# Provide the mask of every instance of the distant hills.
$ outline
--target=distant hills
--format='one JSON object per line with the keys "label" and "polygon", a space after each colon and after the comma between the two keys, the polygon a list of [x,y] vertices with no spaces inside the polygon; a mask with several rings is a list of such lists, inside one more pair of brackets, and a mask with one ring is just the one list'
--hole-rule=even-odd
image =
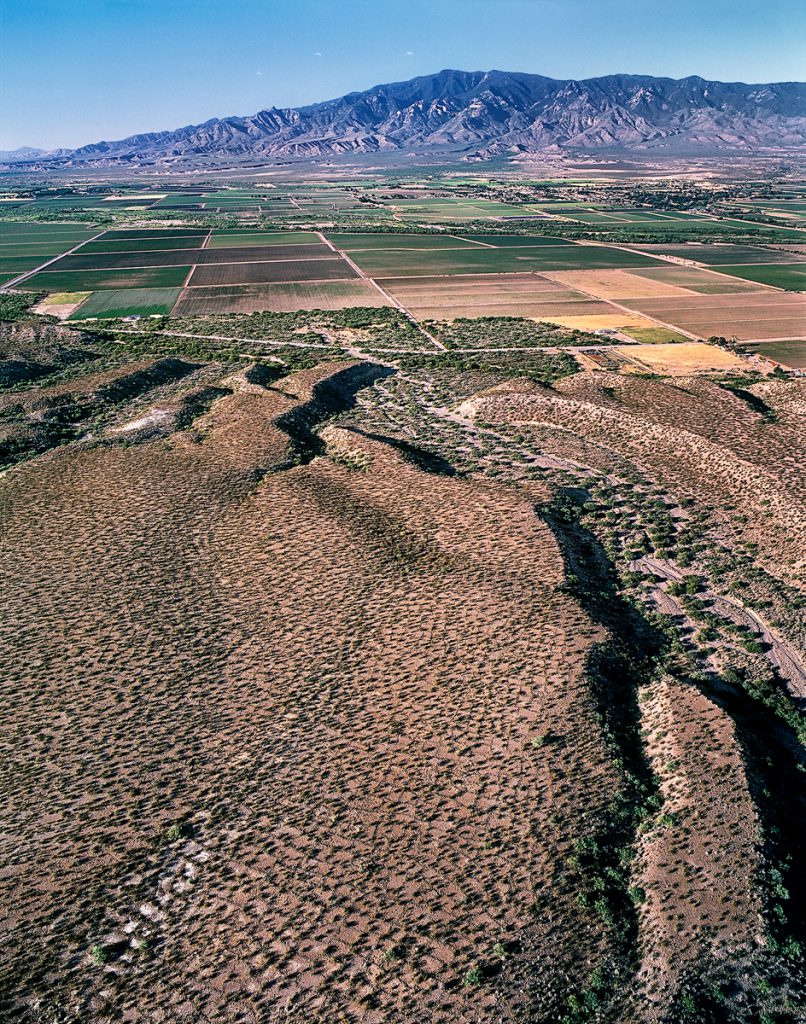
{"label": "distant hills", "polygon": [[445,71],[375,88],[304,107],[263,110],[252,116],[215,119],[176,130],[144,134],[29,159],[68,165],[158,165],[326,158],[345,154],[398,153],[402,155],[443,153],[459,159],[473,160],[533,154],[569,154],[596,151],[667,156],[774,153],[806,147],[806,83],[753,84],[712,82],[695,76],[678,80],[637,75],[614,75],[584,80],[557,80],[530,73]]}
{"label": "distant hills", "polygon": [[0,162],[5,163],[14,163],[31,161],[60,154],[67,151],[48,151],[37,148],[24,146],[10,151],[0,150]]}

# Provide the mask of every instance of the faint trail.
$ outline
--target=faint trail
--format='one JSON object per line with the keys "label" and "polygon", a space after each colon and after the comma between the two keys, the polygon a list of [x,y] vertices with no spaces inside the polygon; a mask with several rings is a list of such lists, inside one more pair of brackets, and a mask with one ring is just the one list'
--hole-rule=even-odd
{"label": "faint trail", "polygon": [[[793,695],[806,699],[806,665],[790,644],[779,637],[756,612],[737,599],[709,589],[703,589],[696,596],[711,602],[727,618],[756,630],[770,649],[766,653],[766,657],[788,685]],[[674,582],[683,582],[688,574],[663,560],[652,556],[645,556],[631,564],[630,568],[648,572]],[[667,615],[672,604],[676,613],[685,617],[695,629],[695,625],[677,598],[665,591],[659,591],[655,601]]]}

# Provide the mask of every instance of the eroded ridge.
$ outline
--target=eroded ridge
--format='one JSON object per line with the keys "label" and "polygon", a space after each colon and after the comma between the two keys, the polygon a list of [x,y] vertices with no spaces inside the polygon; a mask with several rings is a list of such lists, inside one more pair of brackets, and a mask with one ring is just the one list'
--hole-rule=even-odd
{"label": "eroded ridge", "polygon": [[[319,410],[331,410],[378,372],[367,365],[336,364],[262,386],[244,374],[221,378],[224,394],[182,431],[122,444],[113,438],[64,447],[17,467],[4,478],[3,575],[6,670],[5,790],[14,840],[5,853],[6,1008],[21,1017],[77,1006],[95,1019],[122,1013],[136,1020],[190,1012],[213,1019],[285,1014],[287,1019],[476,1020],[480,1013],[554,1013],[607,952],[599,933],[589,933],[562,866],[585,822],[600,816],[620,785],[589,697],[585,664],[604,632],[563,589],[564,566],[552,533],[534,511],[550,495],[541,485],[518,487],[425,473],[394,448],[355,432],[330,427],[322,432],[323,455],[301,450]],[[558,955],[552,964],[536,954],[547,940]]]}
{"label": "eroded ridge", "polygon": [[10,819],[3,845],[0,1013],[17,1020],[163,1020],[523,1022],[677,1024],[702,1005],[714,1020],[756,1024],[762,1014],[793,1024],[803,986],[796,969],[806,903],[802,886],[803,622],[798,614],[803,481],[793,446],[801,441],[802,382],[635,378],[600,372],[571,374],[550,387],[497,370],[409,369],[351,358],[292,372],[276,354],[264,363],[139,346],[137,359],[97,338],[80,363],[49,357],[61,334],[40,350],[45,372],[9,386],[0,403],[6,422],[64,428],[22,452],[0,479],[2,508],[3,784]]}

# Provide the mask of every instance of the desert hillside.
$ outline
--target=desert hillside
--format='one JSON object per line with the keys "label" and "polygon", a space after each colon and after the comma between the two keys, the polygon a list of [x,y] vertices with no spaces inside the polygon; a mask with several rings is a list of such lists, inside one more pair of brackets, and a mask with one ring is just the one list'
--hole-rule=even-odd
{"label": "desert hillside", "polygon": [[802,1003],[804,739],[806,660],[802,614],[804,569],[803,378],[779,376],[740,386],[714,374],[666,378],[577,370],[550,383],[489,366],[472,369],[285,351],[267,360],[181,347],[156,333],[133,346],[60,326],[3,325],[0,407],[2,550],[3,852],[0,1017],[25,1022],[181,1021],[566,1022],[797,1021]]}

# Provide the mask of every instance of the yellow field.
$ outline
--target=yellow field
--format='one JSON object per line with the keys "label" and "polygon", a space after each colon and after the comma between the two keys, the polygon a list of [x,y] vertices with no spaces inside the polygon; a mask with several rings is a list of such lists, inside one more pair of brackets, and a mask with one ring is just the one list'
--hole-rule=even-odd
{"label": "yellow field", "polygon": [[60,319],[65,319],[73,313],[83,301],[89,297],[91,292],[85,291],[83,292],[66,292],[49,294],[34,307],[35,311],[47,315],[56,317]]}
{"label": "yellow field", "polygon": [[72,304],[77,304],[89,296],[90,292],[85,291],[83,292],[70,292],[52,293],[48,295],[41,301],[40,305],[45,306]]}
{"label": "yellow field", "polygon": [[690,290],[676,285],[641,277],[625,270],[585,270],[581,271],[565,271],[545,272],[544,276],[572,288],[581,290],[602,299],[618,299],[636,297],[648,297],[683,296],[691,294]]}
{"label": "yellow field", "polygon": [[592,315],[582,315],[546,317],[553,322],[567,328],[588,331],[603,330],[616,330],[635,337],[640,340],[656,340],[660,342],[683,340],[682,335],[672,329],[664,328],[653,321],[638,314],[631,314],[613,309],[612,312]]}
{"label": "yellow field", "polygon": [[718,347],[697,342],[687,343],[622,346],[613,350],[634,366],[635,370],[644,370],[682,376],[699,371],[746,369],[746,364],[738,357]]}

